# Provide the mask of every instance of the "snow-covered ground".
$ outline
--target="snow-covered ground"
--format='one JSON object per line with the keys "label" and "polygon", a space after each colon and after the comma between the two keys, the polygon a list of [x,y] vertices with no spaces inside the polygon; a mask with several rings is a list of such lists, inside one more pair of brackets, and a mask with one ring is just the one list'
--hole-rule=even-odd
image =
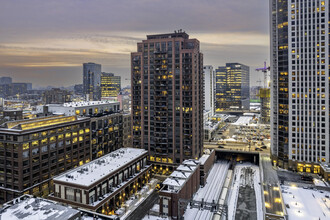
{"label": "snow-covered ground", "polygon": [[209,211],[211,210],[204,209],[192,208],[192,209],[188,206],[184,215],[184,219],[195,220],[208,220],[212,219],[213,215],[213,212]]}
{"label": "snow-covered ground", "polygon": [[318,186],[322,186],[326,187],[328,185],[324,184],[326,183],[321,180],[314,178],[313,177],[313,181],[314,185]]}
{"label": "snow-covered ground", "polygon": [[301,220],[326,220],[330,219],[330,199],[324,196],[330,196],[330,192],[323,192],[307,189],[300,188],[293,186],[281,186],[283,199],[284,199],[284,203],[290,206],[286,208],[290,219]]}
{"label": "snow-covered ground", "polygon": [[243,116],[239,117],[237,121],[234,123],[231,124],[233,125],[245,125],[249,124],[253,117],[251,116]]}
{"label": "snow-covered ground", "polygon": [[[217,203],[220,197],[220,195],[224,182],[226,178],[229,166],[229,162],[222,161],[220,162],[216,162],[212,168],[207,178],[206,185],[198,190],[192,200],[198,201],[202,201],[203,198],[205,202],[211,203],[213,202]],[[204,209],[192,208],[188,205],[184,215],[184,219],[195,220],[205,220],[212,219],[213,213],[208,209]]]}
{"label": "snow-covered ground", "polygon": [[142,220],[168,220],[170,219],[166,217],[162,217],[150,215],[146,215],[146,217],[145,215],[143,219],[142,217]]}
{"label": "snow-covered ground", "polygon": [[[248,185],[253,187],[255,192],[256,200],[257,219],[262,220],[263,218],[262,201],[260,184],[260,174],[259,167],[250,163],[242,163],[244,164],[239,164],[235,166],[232,184],[232,186],[229,192],[228,201],[228,219],[230,220],[235,219],[235,217],[237,202],[239,191],[240,186],[244,186]],[[243,169],[249,168],[248,167],[252,169],[252,178],[244,178],[243,172],[242,174]]]}
{"label": "snow-covered ground", "polygon": [[206,183],[204,187],[199,189],[195,195],[194,200],[198,201],[202,201],[203,198],[205,202],[210,202],[208,203],[216,202],[218,201],[228,170],[229,166],[229,162],[220,161],[222,162],[216,162],[208,175]]}

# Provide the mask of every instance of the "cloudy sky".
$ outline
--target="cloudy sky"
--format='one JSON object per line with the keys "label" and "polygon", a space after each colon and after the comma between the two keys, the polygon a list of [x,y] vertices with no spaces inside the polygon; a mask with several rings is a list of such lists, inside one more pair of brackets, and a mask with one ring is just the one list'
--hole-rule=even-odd
{"label": "cloudy sky", "polygon": [[197,38],[201,43],[201,49],[204,54],[204,64],[209,64],[215,67],[223,65],[227,62],[239,62],[251,66],[251,83],[257,85],[258,78],[262,79],[262,76],[254,71],[255,67],[262,66],[264,61],[269,61],[269,46],[268,1],[264,0],[0,0],[0,76],[11,76],[15,82],[31,82],[35,85],[44,86],[65,86],[82,83],[82,62],[94,62],[102,64],[102,71],[115,73],[122,76],[124,85],[129,83],[130,71],[130,52],[136,51],[136,43],[144,39],[147,34],[168,33],[178,29],[183,29],[193,38]]}

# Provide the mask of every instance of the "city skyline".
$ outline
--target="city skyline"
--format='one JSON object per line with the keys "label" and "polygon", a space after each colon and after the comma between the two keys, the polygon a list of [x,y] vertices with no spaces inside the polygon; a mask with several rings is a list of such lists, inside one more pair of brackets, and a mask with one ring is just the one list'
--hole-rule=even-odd
{"label": "city skyline", "polygon": [[[252,70],[261,65],[263,61],[269,60],[269,52],[268,20],[263,18],[268,17],[268,2],[260,0],[227,2],[223,1],[208,1],[204,4],[197,1],[189,1],[189,5],[184,1],[174,4],[169,1],[150,1],[128,2],[99,1],[95,2],[69,1],[44,2],[33,0],[28,3],[18,1],[2,2],[0,21],[2,36],[0,40],[0,75],[13,77],[14,81],[32,81],[34,85],[45,86],[69,86],[81,81],[82,63],[89,62],[101,63],[105,72],[112,72],[122,76],[122,86],[129,84],[130,66],[129,53],[135,49],[136,43],[142,40],[146,34],[163,33],[170,33],[177,29],[182,29],[199,39],[201,43],[201,49],[205,56],[205,64],[216,68],[227,62],[238,62],[245,63],[250,66]],[[251,71],[252,85],[258,85],[257,80],[262,79],[262,75]],[[85,16],[89,9],[94,15],[89,17]],[[164,21],[160,20],[164,16],[169,18]],[[62,77],[66,77],[65,82],[61,81]],[[168,16],[168,11],[173,12]]]}

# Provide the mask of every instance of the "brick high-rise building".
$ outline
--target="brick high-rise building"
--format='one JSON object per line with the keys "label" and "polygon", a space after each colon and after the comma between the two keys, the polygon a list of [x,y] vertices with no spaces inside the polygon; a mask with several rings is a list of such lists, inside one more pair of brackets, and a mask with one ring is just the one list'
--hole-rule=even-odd
{"label": "brick high-rise building", "polygon": [[167,165],[174,163],[178,164],[187,159],[200,157],[203,147],[203,115],[204,97],[203,88],[204,84],[203,75],[203,55],[200,51],[200,42],[196,39],[189,39],[189,35],[181,31],[168,34],[148,35],[147,39],[137,44],[137,52],[131,53],[132,105],[133,147],[140,147],[148,150],[150,155],[149,159],[155,163]]}

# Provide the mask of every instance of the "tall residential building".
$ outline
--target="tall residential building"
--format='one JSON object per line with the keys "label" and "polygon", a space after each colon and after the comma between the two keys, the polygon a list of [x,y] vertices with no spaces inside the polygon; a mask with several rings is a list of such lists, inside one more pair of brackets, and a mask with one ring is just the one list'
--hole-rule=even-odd
{"label": "tall residential building", "polygon": [[211,115],[214,115],[215,109],[215,95],[214,97],[215,91],[215,76],[213,68],[211,65],[208,65],[204,66],[204,90],[205,98],[204,109],[207,111],[211,111]]}
{"label": "tall residential building", "polygon": [[181,31],[168,34],[148,35],[147,39],[137,44],[137,51],[131,54],[132,103],[133,147],[140,147],[148,150],[150,155],[149,159],[157,164],[169,164],[173,163],[178,164],[187,159],[200,157],[203,147],[203,104],[204,100],[203,87],[204,83],[203,78],[203,55],[200,51],[200,42],[196,39],[189,39],[189,35]]}
{"label": "tall residential building", "polygon": [[250,100],[250,74],[249,67],[245,65],[238,63],[226,63],[226,66],[219,67],[216,70],[216,112],[220,112],[225,111],[229,109],[249,109]]}
{"label": "tall residential building", "polygon": [[106,73],[102,72],[101,75],[101,98],[110,97],[117,97],[121,89],[121,78],[120,76],[116,76],[112,73]]}
{"label": "tall residential building", "polygon": [[271,133],[273,162],[279,166],[285,168],[305,172],[320,173],[320,162],[329,163],[330,154],[329,139],[329,47],[329,0],[317,0],[313,1],[307,0],[288,0],[280,1],[270,0],[271,12],[271,58],[272,62],[271,69],[272,84],[271,89],[272,99],[271,120],[272,129]]}
{"label": "tall residential building", "polygon": [[84,63],[83,66],[83,83],[84,93],[86,97],[86,101],[93,100],[93,101],[102,99],[101,98],[101,87],[100,89],[101,81],[101,66],[100,64],[90,63]]}

